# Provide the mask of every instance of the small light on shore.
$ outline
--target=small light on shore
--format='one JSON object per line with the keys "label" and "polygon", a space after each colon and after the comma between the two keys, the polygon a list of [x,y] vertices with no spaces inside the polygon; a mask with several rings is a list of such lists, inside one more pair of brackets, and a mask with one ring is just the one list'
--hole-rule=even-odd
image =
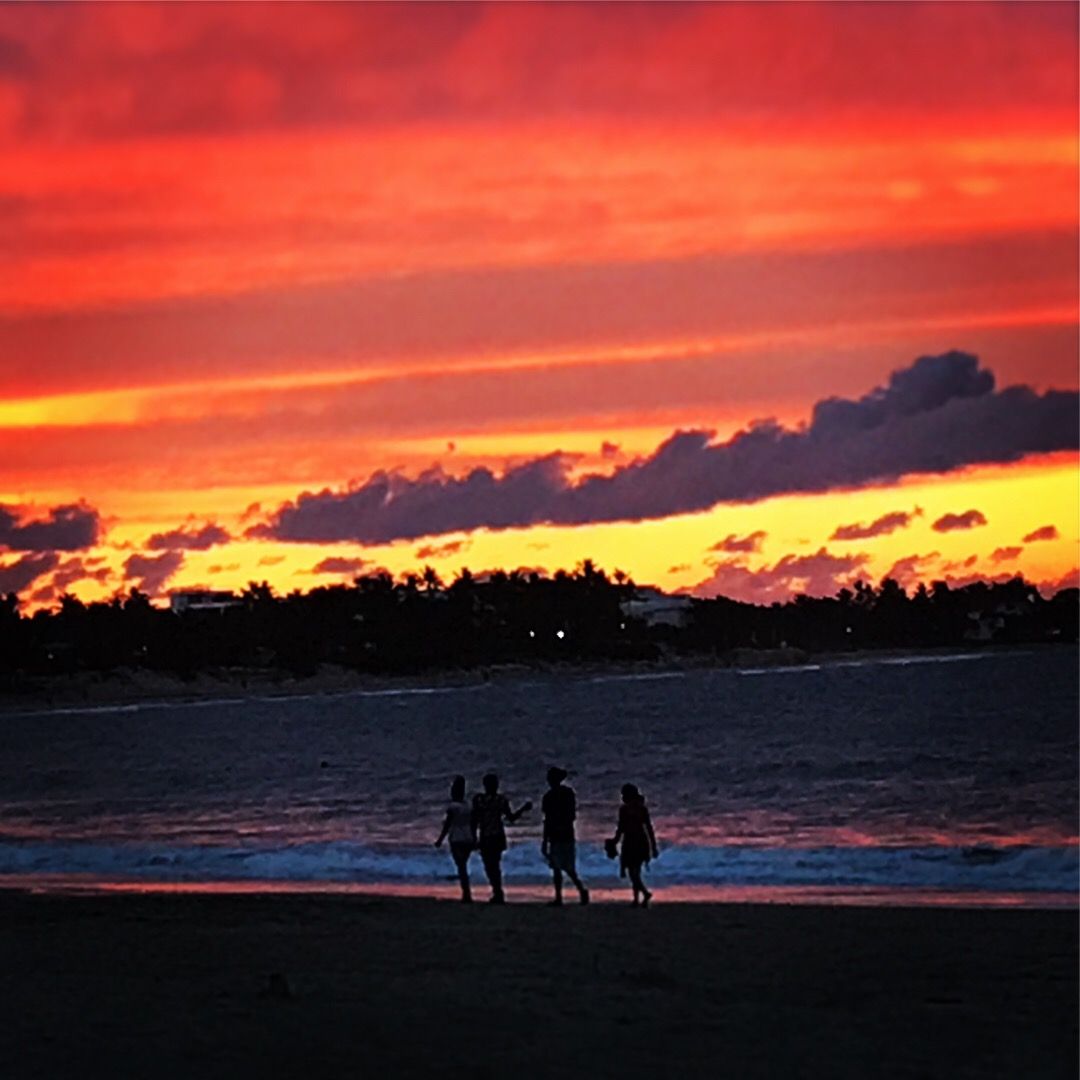
{"label": "small light on shore", "polygon": [[556,637],[561,640],[565,637],[565,632],[562,630],[558,630],[556,633]]}

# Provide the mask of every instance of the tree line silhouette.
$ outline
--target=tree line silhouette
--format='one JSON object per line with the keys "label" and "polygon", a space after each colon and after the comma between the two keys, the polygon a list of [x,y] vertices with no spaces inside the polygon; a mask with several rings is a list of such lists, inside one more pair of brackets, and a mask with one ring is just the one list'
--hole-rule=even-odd
{"label": "tree line silhouette", "polygon": [[175,612],[153,606],[148,596],[134,589],[104,602],[87,603],[65,594],[56,608],[23,615],[15,594],[0,599],[0,674],[10,687],[21,677],[139,667],[187,677],[224,669],[260,670],[307,677],[328,664],[375,674],[403,674],[442,669],[472,669],[511,664],[677,661],[683,658],[724,658],[739,650],[796,649],[814,653],[883,648],[936,647],[988,643],[1076,641],[1080,592],[1072,587],[1047,600],[1021,576],[1000,584],[978,582],[954,589],[942,581],[909,593],[889,578],[876,587],[862,581],[827,598],[800,596],[763,606],[724,598],[688,600],[675,624],[651,621],[638,610],[643,593],[629,577],[617,571],[611,577],[587,560],[571,572],[499,571],[477,577],[465,569],[447,586],[431,567],[397,580],[384,572],[359,577],[350,585],[332,585],[278,597],[266,582],[248,584],[235,603],[220,610]]}

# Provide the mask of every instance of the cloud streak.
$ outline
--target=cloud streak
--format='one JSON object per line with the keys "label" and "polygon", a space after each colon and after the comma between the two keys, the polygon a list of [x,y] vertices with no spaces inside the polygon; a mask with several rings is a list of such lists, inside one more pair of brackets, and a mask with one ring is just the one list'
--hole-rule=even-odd
{"label": "cloud streak", "polygon": [[368,560],[357,557],[327,557],[315,565],[309,572],[314,575],[331,574],[357,574],[362,569],[369,564]]}
{"label": "cloud streak", "polygon": [[900,529],[908,527],[914,518],[922,515],[922,509],[917,507],[912,512],[891,512],[876,519],[867,526],[861,523],[838,526],[830,539],[844,541],[867,539],[889,534]]}
{"label": "cloud streak", "polygon": [[182,527],[163,533],[154,534],[147,540],[146,547],[151,550],[207,550],[216,545],[227,543],[230,539],[230,534],[222,527],[213,523],[207,523],[200,529],[192,527]]}
{"label": "cloud streak", "polygon": [[[457,477],[435,467],[413,479],[395,472],[377,471],[364,484],[342,491],[305,492],[247,531],[249,537],[297,542],[351,541],[372,544],[485,528],[496,530],[540,524],[572,525],[653,519],[708,509],[720,503],[751,502],[782,494],[813,493],[891,482],[911,473],[946,473],[967,465],[1012,462],[1028,454],[1076,448],[1080,443],[1076,391],[1048,391],[1042,395],[1023,385],[995,391],[993,374],[967,353],[920,357],[910,367],[893,372],[887,384],[857,399],[829,398],[816,403],[809,425],[791,430],[769,420],[757,422],[725,442],[713,443],[711,431],[677,431],[648,456],[617,468],[611,473],[571,477],[571,462],[558,452],[527,461],[498,475],[483,467]],[[948,523],[949,514],[934,525],[940,532],[978,522]]]}
{"label": "cloud streak", "polygon": [[763,530],[757,530],[741,538],[734,534],[730,534],[722,540],[711,546],[708,550],[732,553],[747,553],[760,551],[762,542],[768,534]]}

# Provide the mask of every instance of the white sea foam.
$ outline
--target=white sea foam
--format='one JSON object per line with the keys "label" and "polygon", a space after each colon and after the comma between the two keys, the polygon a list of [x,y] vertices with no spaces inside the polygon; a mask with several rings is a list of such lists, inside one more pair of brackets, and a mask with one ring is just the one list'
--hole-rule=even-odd
{"label": "white sea foam", "polygon": [[[805,673],[839,669],[862,668],[876,666],[908,666],[926,664],[946,664],[988,659],[992,654],[983,652],[941,655],[917,655],[897,657],[878,657],[868,656],[850,660],[838,660],[818,663],[735,669],[739,675],[763,675]],[[1014,651],[1011,655],[1024,655]]]}
{"label": "white sea foam", "polygon": [[[650,869],[650,880],[659,885],[929,888],[966,892],[1077,893],[1080,870],[1077,847],[1016,846],[999,848],[921,847],[827,847],[806,849],[689,846],[668,846]],[[436,882],[451,874],[449,856],[430,847],[373,846],[344,842],[282,846],[254,845],[247,847],[25,842],[0,841],[0,880],[36,875],[76,875],[104,880],[127,879],[159,883],[202,881],[375,882],[406,883]],[[504,861],[507,880],[526,883],[546,880],[547,874],[532,844],[513,845]],[[616,869],[597,845],[579,845],[578,862],[584,876],[600,883],[613,877]]]}

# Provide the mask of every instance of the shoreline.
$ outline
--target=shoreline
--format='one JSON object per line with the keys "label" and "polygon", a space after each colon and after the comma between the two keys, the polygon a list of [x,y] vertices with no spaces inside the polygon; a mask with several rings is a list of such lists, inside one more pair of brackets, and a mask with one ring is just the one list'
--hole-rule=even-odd
{"label": "shoreline", "polygon": [[205,672],[190,680],[145,669],[121,669],[111,672],[81,672],[70,675],[27,677],[20,689],[0,688],[0,717],[97,711],[134,707],[146,709],[179,706],[205,706],[294,699],[408,695],[479,690],[487,686],[550,678],[625,680],[671,678],[702,671],[733,672],[750,675],[916,662],[966,661],[1037,649],[1061,649],[1066,645],[1022,644],[920,649],[853,650],[849,652],[812,654],[795,649],[735,650],[726,656],[673,658],[628,663],[612,661],[533,665],[511,664],[451,671],[436,669],[423,673],[396,676],[368,674],[326,664],[314,675],[298,678],[279,671],[232,669]]}
{"label": "shoreline", "polygon": [[[1070,892],[960,889],[913,886],[773,885],[667,885],[651,883],[655,906],[682,905],[735,905],[794,907],[969,910],[1014,910],[1080,913],[1080,895]],[[71,898],[199,896],[244,897],[330,897],[377,898],[407,902],[459,903],[459,892],[456,883],[359,882],[256,879],[161,881],[127,878],[92,878],[75,875],[14,875],[0,879],[0,895]],[[507,885],[508,903],[513,906],[543,906],[552,898],[549,882],[511,883]],[[630,903],[627,885],[590,885],[593,906],[625,906]],[[486,902],[487,886],[481,879],[473,881],[477,907]],[[578,904],[571,893],[567,906]]]}
{"label": "shoreline", "polygon": [[7,961],[0,973],[7,1023],[0,1025],[0,1051],[10,1080],[44,1076],[266,1077],[375,1075],[491,1079],[499,1077],[699,1077],[960,1078],[1069,1077],[1077,1072],[1077,925],[1074,912],[823,907],[731,904],[667,904],[645,911],[615,904],[552,910],[536,903],[494,908],[430,900],[343,896],[27,896],[0,892],[0,943]]}

